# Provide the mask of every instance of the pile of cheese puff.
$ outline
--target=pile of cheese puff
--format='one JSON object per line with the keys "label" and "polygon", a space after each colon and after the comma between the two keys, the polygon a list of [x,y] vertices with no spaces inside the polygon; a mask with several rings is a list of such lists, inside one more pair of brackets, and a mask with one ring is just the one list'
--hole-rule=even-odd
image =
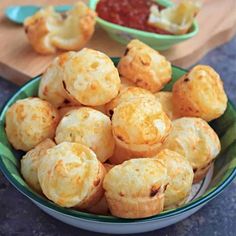
{"label": "pile of cheese puff", "polygon": [[42,77],[39,86],[38,97],[31,97],[19,100],[8,109],[6,116],[6,131],[9,141],[15,149],[27,152],[21,160],[21,172],[26,182],[35,190],[60,206],[98,214],[109,214],[123,218],[140,218],[155,215],[166,209],[176,208],[185,203],[191,190],[192,184],[201,181],[206,175],[213,163],[221,148],[220,142],[217,135],[207,122],[220,117],[224,112],[227,106],[227,99],[220,76],[213,68],[203,65],[197,65],[175,82],[172,92],[159,91],[171,80],[172,70],[170,62],[156,51],[138,40],[132,40],[128,45],[116,68],[110,58],[102,52],[85,48],[77,52],[67,52],[54,59]]}

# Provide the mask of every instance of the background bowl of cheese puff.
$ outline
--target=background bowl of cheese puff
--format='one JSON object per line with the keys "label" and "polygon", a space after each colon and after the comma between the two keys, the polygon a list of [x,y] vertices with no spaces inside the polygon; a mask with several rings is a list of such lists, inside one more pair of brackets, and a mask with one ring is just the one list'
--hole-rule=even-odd
{"label": "background bowl of cheese puff", "polygon": [[43,75],[37,76],[19,89],[4,106],[0,116],[0,168],[8,180],[22,193],[48,214],[66,223],[85,229],[98,232],[119,234],[144,232],[158,229],[177,222],[191,215],[224,190],[236,176],[235,159],[236,110],[226,96],[220,76],[213,68],[205,65],[198,65],[188,71],[171,65],[165,57],[138,40],[132,40],[127,46],[124,56],[120,58],[110,58],[102,52],[85,48],[78,52],[67,52],[54,59]]}
{"label": "background bowl of cheese puff", "polygon": [[[163,34],[163,32],[149,32],[145,30],[136,29],[136,28],[126,26],[119,24],[114,23],[114,21],[109,21],[102,18],[98,15],[96,20],[99,25],[106,31],[111,38],[122,44],[127,44],[130,40],[134,39],[138,39],[142,41],[152,47],[158,50],[165,50],[179,43],[189,39],[195,36],[199,32],[199,27],[197,22],[195,19],[190,26],[190,30],[189,30],[183,34]],[[166,0],[155,0],[152,2],[156,2],[164,7],[168,7],[173,6],[173,2]],[[97,7],[99,0],[89,0],[89,6],[93,11],[98,10]],[[141,12],[133,9],[130,5],[128,9],[132,12],[134,11],[133,15],[138,14],[135,12]],[[125,16],[127,14],[127,10],[121,10]],[[140,0],[139,3],[135,5],[135,2],[133,8],[140,6]],[[119,16],[115,15],[113,19],[119,19]],[[119,4],[119,7],[122,8],[123,0],[122,4]],[[127,22],[132,20],[127,17]],[[145,23],[141,22],[139,24],[143,25]],[[145,17],[142,14],[141,18]],[[115,12],[115,5],[113,9]],[[133,16],[131,13],[129,17]],[[124,6],[125,9],[128,6]],[[183,9],[181,15],[185,9]],[[186,17],[189,18],[189,15]],[[138,23],[135,24],[138,25]],[[118,5],[118,0],[117,3]]]}

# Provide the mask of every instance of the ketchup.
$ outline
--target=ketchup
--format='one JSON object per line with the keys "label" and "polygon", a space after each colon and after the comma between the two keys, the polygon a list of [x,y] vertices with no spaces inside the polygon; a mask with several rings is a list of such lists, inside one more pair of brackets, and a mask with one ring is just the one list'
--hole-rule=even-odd
{"label": "ketchup", "polygon": [[159,28],[152,26],[147,23],[150,12],[150,6],[154,5],[158,6],[161,11],[164,7],[152,0],[100,0],[97,5],[96,8],[99,17],[107,21],[123,26],[140,30],[145,31],[161,34],[172,34],[166,31]]}

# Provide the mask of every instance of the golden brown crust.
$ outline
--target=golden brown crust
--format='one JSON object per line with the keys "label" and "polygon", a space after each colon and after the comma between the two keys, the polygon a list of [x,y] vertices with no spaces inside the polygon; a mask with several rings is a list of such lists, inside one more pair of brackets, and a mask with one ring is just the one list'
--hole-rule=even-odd
{"label": "golden brown crust", "polygon": [[96,154],[98,159],[102,162],[104,162],[113,154],[115,142],[112,133],[112,128],[110,119],[104,114],[94,109],[86,107],[82,107],[78,109],[72,110],[64,116],[58,125],[56,130],[56,134],[55,139],[56,143],[60,143],[65,141],[72,142],[77,142],[85,145],[92,149]]}
{"label": "golden brown crust", "polygon": [[28,151],[47,138],[54,138],[56,128],[59,121],[59,115],[57,110],[51,104],[46,101],[42,100],[38,98],[33,98],[29,97],[29,98],[19,100],[11,106],[8,110],[6,114],[6,128],[5,128],[8,139],[15,149],[19,150]]}
{"label": "golden brown crust", "polygon": [[32,45],[36,52],[43,54],[48,54],[55,53],[57,49],[70,50],[78,50],[82,48],[88,41],[94,33],[95,21],[96,13],[90,9],[82,2],[77,2],[71,10],[66,13],[64,18],[62,14],[55,12],[53,7],[47,7],[42,9],[35,14],[31,17],[27,18],[24,24],[25,32],[28,38],[31,45]]}
{"label": "golden brown crust", "polygon": [[[162,163],[156,159],[146,158],[141,158],[139,159],[133,159],[125,162],[112,168],[105,177],[103,184],[103,188],[105,189],[105,194],[108,204],[110,210],[113,216],[117,216],[123,218],[139,218],[151,216],[159,213],[163,210],[164,200],[164,194],[166,186],[168,183],[168,179],[166,167]],[[139,180],[137,183],[137,179]]]}
{"label": "golden brown crust", "polygon": [[40,162],[42,157],[46,154],[48,149],[56,145],[55,144],[51,139],[45,139],[44,141],[40,143],[24,155],[21,160],[21,172],[25,180],[29,185],[31,187],[36,191],[41,194],[41,188],[39,183],[37,174],[38,168]]}
{"label": "golden brown crust", "polygon": [[127,46],[126,52],[124,56],[122,56],[118,65],[119,74],[134,83],[138,86],[151,91],[152,92],[156,92],[162,89],[164,85],[170,81],[172,75],[171,64],[167,61],[165,57],[160,54],[156,51],[140,41],[136,39],[131,41]]}
{"label": "golden brown crust", "polygon": [[144,157],[155,155],[169,133],[172,126],[171,122],[167,116],[163,111],[159,102],[155,99],[146,98],[143,97],[124,102],[119,105],[114,109],[114,113],[112,117],[112,123],[113,135],[115,139],[116,143],[115,153],[110,161],[115,164],[119,163],[125,159]]}
{"label": "golden brown crust", "polygon": [[149,98],[154,99],[154,95],[149,91],[138,87],[130,86],[129,87],[125,87],[121,88],[119,94],[113,99],[108,103],[105,106],[106,114],[111,117],[113,114],[116,107],[123,102],[129,101],[133,99],[145,97]]}
{"label": "golden brown crust", "polygon": [[[42,15],[43,16],[38,16],[34,18],[29,19],[28,18],[24,24],[24,28],[30,44],[31,44],[35,51],[41,54],[49,54],[54,53],[56,52],[56,48],[51,44],[49,36],[49,32],[50,32],[47,26],[47,18],[46,18]],[[45,14],[54,14],[51,12],[53,12],[51,8],[46,9],[47,13]]]}
{"label": "golden brown crust", "polygon": [[85,48],[80,51],[76,53],[68,60],[66,62],[64,66],[64,75],[63,82],[65,90],[76,100],[80,103],[87,106],[98,106],[103,105],[111,100],[116,97],[119,91],[120,87],[120,80],[118,72],[116,68],[111,60],[108,56],[101,52],[91,49]]}
{"label": "golden brown crust", "polygon": [[209,66],[203,65],[198,65],[193,68],[186,74],[176,81],[173,87],[173,102],[175,114],[179,117],[199,117],[207,121],[210,121],[217,118],[223,114],[227,106],[227,97],[224,90],[222,81],[221,81],[220,77],[214,69]]}
{"label": "golden brown crust", "polygon": [[186,157],[183,156],[177,153],[167,149],[164,149],[155,156],[155,158],[156,158],[164,163],[167,169],[167,171],[169,178],[169,183],[166,189],[165,194],[165,200],[164,207],[165,209],[169,209],[176,208],[182,205],[187,199],[191,191],[191,189],[193,181],[194,174],[192,168],[192,167]]}
{"label": "golden brown crust", "polygon": [[57,108],[60,107],[75,105],[80,105],[79,103],[68,94],[63,85],[62,78],[63,80],[63,72],[65,63],[76,53],[74,52],[68,52],[62,54],[54,59],[52,62],[43,74],[41,78],[39,86],[38,95],[40,98],[48,101]]}
{"label": "golden brown crust", "polygon": [[76,143],[64,142],[50,149],[39,164],[38,173],[39,182],[43,192],[46,196],[48,198],[57,204],[64,207],[73,207],[81,209],[84,209],[100,200],[103,194],[102,183],[106,172],[104,167],[97,159],[95,153],[86,146]]}
{"label": "golden brown crust", "polygon": [[206,173],[205,169],[210,169],[207,167],[219,153],[221,148],[220,142],[218,137],[214,130],[209,126],[207,122],[200,118],[188,118],[180,118],[173,121],[173,128],[171,132],[161,147],[161,149],[169,149],[178,153],[186,157],[189,161],[194,171],[194,182],[201,180],[205,175]]}

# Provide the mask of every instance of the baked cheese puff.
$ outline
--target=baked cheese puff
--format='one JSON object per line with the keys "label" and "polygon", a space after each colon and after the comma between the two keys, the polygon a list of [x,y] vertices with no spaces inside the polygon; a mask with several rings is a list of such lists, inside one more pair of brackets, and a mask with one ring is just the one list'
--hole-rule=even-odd
{"label": "baked cheese puff", "polygon": [[219,117],[223,114],[226,109],[227,105],[227,97],[224,90],[222,82],[218,73],[214,69],[209,66],[203,65],[198,65],[193,67],[190,71],[183,76],[174,84],[173,89],[173,97],[174,111],[178,117],[199,117],[209,122],[210,121]]}
{"label": "baked cheese puff", "polygon": [[81,209],[87,208],[89,206],[94,204],[100,200],[103,195],[102,183],[105,175],[105,170],[102,164],[98,160],[95,153],[87,147],[81,144],[77,143],[64,142],[48,150],[48,152],[43,156],[38,169],[38,177],[41,188],[46,197],[57,204],[63,207],[73,207]]}
{"label": "baked cheese puff", "polygon": [[70,104],[77,104],[78,106],[78,102],[73,99],[67,92],[64,88],[63,85],[62,81],[63,71],[63,67],[66,61],[76,53],[74,52],[68,52],[62,54],[54,59],[42,76],[40,82],[39,86],[38,95],[40,98],[48,101],[56,107],[60,107],[67,106]]}
{"label": "baked cheese puff", "polygon": [[176,208],[180,206],[184,203],[185,203],[191,191],[191,189],[193,181],[194,174],[192,168],[192,167],[186,157],[185,157],[181,155],[176,152],[166,149],[165,149],[156,155],[156,158],[164,163],[167,169],[167,171],[169,178],[169,183],[165,192],[165,197],[164,208],[167,209]]}
{"label": "baked cheese puff", "polygon": [[57,110],[49,103],[39,98],[34,98],[30,97],[28,98],[19,100],[14,103],[8,110],[6,114],[6,126],[5,130],[9,141],[15,149],[19,150],[28,151],[47,138],[53,138],[55,133],[56,128],[59,121],[59,115]]}
{"label": "baked cheese puff", "polygon": [[47,153],[48,149],[53,147],[56,144],[50,139],[45,139],[44,141],[40,143],[24,155],[21,160],[21,172],[25,180],[31,188],[32,188],[39,193],[41,193],[41,188],[38,179],[37,171],[38,173],[38,167],[42,157],[43,156]]}
{"label": "baked cheese puff", "polygon": [[65,12],[61,13],[57,12],[52,6],[42,8],[24,21],[24,27],[26,35],[30,43],[35,51],[41,54],[49,54],[56,53],[57,49],[66,50],[78,50],[84,47],[85,44],[87,43],[94,33],[96,20],[96,14],[93,10],[89,9],[87,5],[81,1],[79,1],[73,5],[71,9]]}
{"label": "baked cheese puff", "polygon": [[119,105],[114,109],[114,113],[112,117],[112,125],[113,135],[115,139],[116,143],[116,147],[113,156],[109,159],[110,163],[115,164],[119,164],[126,160],[133,158],[144,157],[148,157],[156,154],[169,133],[172,126],[171,122],[167,116],[163,111],[160,103],[154,98],[153,99],[149,98],[141,97],[124,102]]}
{"label": "baked cheese puff", "polygon": [[162,89],[164,85],[170,81],[172,76],[172,71],[170,62],[163,56],[153,49],[147,45],[136,39],[130,41],[126,49],[125,53],[123,57],[122,56],[118,65],[119,74],[134,83],[138,86],[151,91],[152,92],[156,92]]}
{"label": "baked cheese puff", "polygon": [[91,108],[85,107],[78,108],[80,109],[73,110],[65,115],[60,122],[56,130],[56,135],[55,140],[57,144],[65,141],[72,142],[77,142],[85,145],[92,149],[96,154],[98,159],[102,162],[104,162],[113,154],[115,142],[112,133],[112,128],[110,118],[100,112]]}
{"label": "baked cheese puff", "polygon": [[155,95],[159,102],[161,103],[163,111],[166,113],[170,120],[172,120],[176,119],[176,117],[174,113],[172,97],[173,97],[172,92],[162,91],[155,94]]}
{"label": "baked cheese puff", "polygon": [[163,210],[164,204],[164,195],[168,180],[167,170],[164,164],[158,160],[153,158],[140,158],[126,161],[119,165],[114,166],[107,174],[104,179],[103,186],[110,211],[111,211],[112,215],[123,218],[141,218],[151,216],[159,213]]}
{"label": "baked cheese puff", "polygon": [[160,149],[164,149],[166,148],[176,152],[186,157],[189,161],[193,169],[194,173],[194,183],[198,182],[204,178],[212,164],[213,161],[220,151],[221,147],[219,139],[217,135],[207,122],[200,118],[187,118],[180,118],[173,121],[173,127],[171,132]]}
{"label": "baked cheese puff", "polygon": [[106,113],[108,116],[112,116],[114,112],[114,108],[118,106],[120,103],[131,100],[132,99],[146,97],[150,97],[148,98],[154,99],[154,95],[149,91],[145,89],[143,89],[139,87],[135,87],[131,86],[133,87],[123,87],[117,97],[116,97],[108,103],[105,106]]}
{"label": "baked cheese puff", "polygon": [[[109,209],[105,195],[105,193],[102,198],[94,205],[90,207],[87,209],[86,210],[91,213],[102,215],[108,215],[109,213]],[[108,171],[109,171],[115,166],[107,163],[104,163],[103,166],[105,167],[106,173],[107,175]]]}
{"label": "baked cheese puff", "polygon": [[120,80],[118,72],[112,61],[108,56],[101,52],[91,49],[85,48],[80,51],[75,53],[73,57],[65,63],[65,69],[63,75],[63,81],[64,87],[70,95],[76,99],[80,103],[84,105],[91,106],[97,106],[102,105],[108,102],[118,95],[120,87]]}

